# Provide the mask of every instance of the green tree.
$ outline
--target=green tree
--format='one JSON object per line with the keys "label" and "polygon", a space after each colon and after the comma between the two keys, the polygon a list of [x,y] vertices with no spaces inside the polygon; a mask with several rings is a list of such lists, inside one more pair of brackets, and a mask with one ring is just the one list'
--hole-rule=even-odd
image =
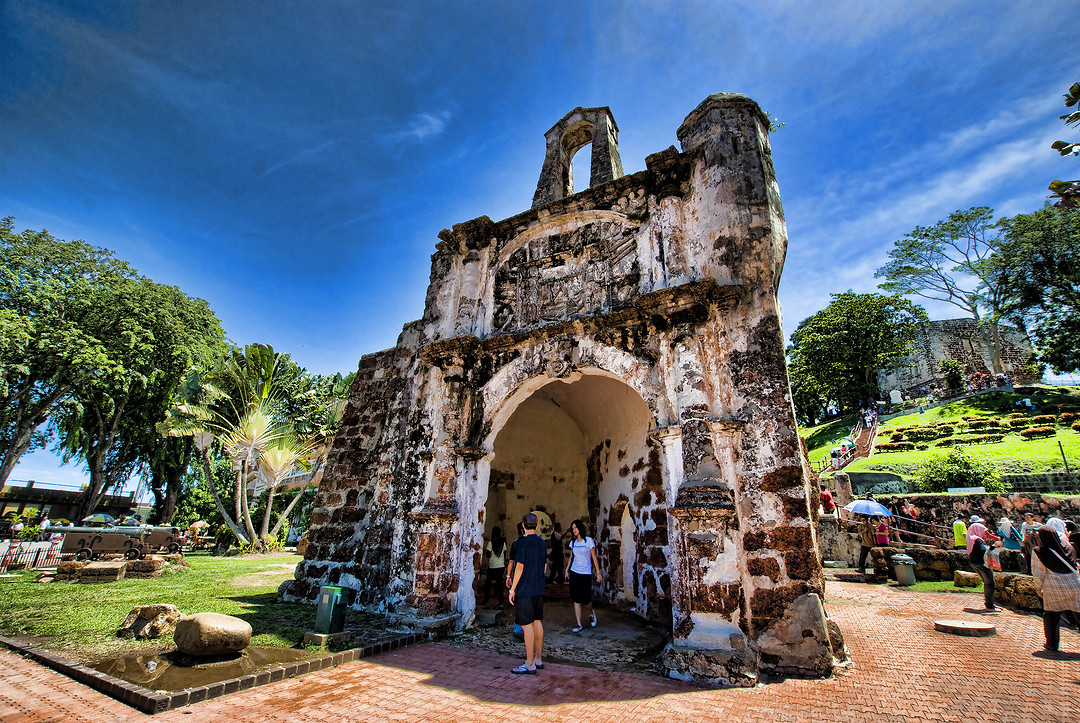
{"label": "green tree", "polygon": [[[850,291],[833,295],[829,306],[801,322],[791,337],[792,345],[788,348],[794,399],[819,403],[823,400],[835,402],[841,410],[855,408],[860,401],[879,397],[875,374],[878,370],[893,368],[901,358],[913,351],[918,323],[927,319],[925,311],[919,306],[896,295],[860,294]],[[802,414],[807,417],[811,413],[803,408]]]}
{"label": "green tree", "polygon": [[875,272],[875,277],[887,279],[878,287],[886,291],[949,303],[962,309],[977,321],[989,325],[993,354],[993,372],[1004,372],[1000,356],[1001,345],[998,326],[1010,292],[1000,284],[992,258],[1001,244],[991,208],[974,207],[965,211],[957,211],[930,227],[917,227],[895,243],[889,254],[890,261]]}
{"label": "green tree", "polygon": [[[1055,197],[1060,199],[1060,205],[1064,207],[1075,208],[1080,197],[1080,180],[1067,181],[1055,180],[1050,183],[1049,189]],[[1052,144],[1052,148],[1058,151],[1061,156],[1080,155],[1080,143],[1057,140]],[[1065,97],[1065,107],[1071,108],[1080,103],[1080,83],[1073,83]],[[1080,125],[1080,109],[1058,117],[1068,125]]]}
{"label": "green tree", "polygon": [[114,333],[110,327],[111,317],[107,312],[118,304],[118,290],[137,276],[133,270],[106,250],[77,241],[59,241],[44,230],[13,233],[14,221],[9,217],[0,222],[0,483],[6,481],[18,460],[28,451],[47,445],[46,424],[59,406],[70,399],[74,391],[95,379],[121,374],[120,363],[109,354],[105,343]]}
{"label": "green tree", "polygon": [[963,368],[959,361],[952,359],[945,359],[940,362],[939,369],[944,376],[947,389],[961,389],[963,386]]}
{"label": "green tree", "polygon": [[932,456],[921,464],[914,474],[920,491],[925,493],[944,492],[951,488],[982,487],[988,492],[1005,492],[1009,486],[1001,480],[1001,472],[992,461],[979,458],[967,453],[960,447],[954,447],[946,454]]}
{"label": "green tree", "polygon": [[110,363],[107,372],[99,372],[72,392],[68,401],[58,409],[53,423],[65,461],[77,458],[86,464],[90,479],[80,505],[80,517],[94,511],[108,491],[122,486],[142,461],[149,467],[154,444],[152,419],[161,419],[187,367],[203,362],[221,346],[224,332],[206,301],[189,297],[175,287],[161,285],[144,278],[133,278],[117,284],[110,305],[97,309],[111,333],[100,340]]}
{"label": "green tree", "polygon": [[1021,327],[1032,333],[1040,360],[1058,371],[1080,371],[1080,209],[1047,205],[1034,213],[1020,215],[1000,222],[1003,233],[1003,242],[995,260],[997,283],[1011,292],[1005,313]]}

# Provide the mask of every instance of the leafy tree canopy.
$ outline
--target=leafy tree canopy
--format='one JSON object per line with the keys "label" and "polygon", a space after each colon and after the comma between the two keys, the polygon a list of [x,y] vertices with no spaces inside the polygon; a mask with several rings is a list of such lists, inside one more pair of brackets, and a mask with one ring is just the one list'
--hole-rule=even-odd
{"label": "leafy tree canopy", "polygon": [[0,220],[0,482],[5,481],[23,454],[48,442],[41,430],[60,404],[70,400],[75,390],[101,378],[115,379],[125,373],[123,361],[110,352],[108,344],[124,331],[113,328],[114,315],[107,313],[121,302],[120,291],[137,278],[135,272],[112,254],[79,241],[59,241],[43,230],[15,233],[13,218]]}
{"label": "leafy tree canopy", "polygon": [[1034,213],[1021,215],[1001,221],[1004,240],[994,262],[997,283],[1011,292],[1006,312],[1018,325],[1031,333],[1041,360],[1060,372],[1080,370],[1080,209],[1048,206]]}
{"label": "leafy tree canopy", "polygon": [[895,243],[889,254],[890,261],[875,272],[875,277],[887,279],[878,287],[890,292],[950,303],[962,309],[977,321],[985,320],[989,327],[994,354],[993,371],[1002,372],[998,323],[1007,304],[1009,289],[1001,285],[993,258],[1000,247],[999,225],[993,221],[993,210],[987,207],[973,207],[965,211],[959,210],[930,227],[919,226]]}
{"label": "leafy tree canopy", "polygon": [[[1054,197],[1061,199],[1061,205],[1075,208],[1077,204],[1077,199],[1080,195],[1080,180],[1065,181],[1055,180],[1048,186]],[[1061,156],[1080,155],[1080,143],[1057,140],[1052,144],[1052,148],[1058,151]],[[1080,101],[1080,83],[1074,83],[1064,97],[1066,109],[1077,106]],[[1068,125],[1080,125],[1080,109],[1059,117]]]}
{"label": "leafy tree canopy", "polygon": [[[897,295],[848,293],[833,294],[829,306],[801,322],[791,337],[793,343],[789,348],[791,379],[796,406],[826,401],[835,402],[840,409],[853,409],[861,402],[878,398],[876,370],[895,367],[898,360],[913,351],[918,323],[927,319],[926,311],[919,306]],[[815,416],[802,407],[803,418]]]}
{"label": "leafy tree canopy", "polygon": [[987,492],[1007,492],[1007,484],[1001,480],[1001,472],[993,462],[976,457],[966,452],[960,447],[954,447],[946,454],[934,456],[922,463],[916,471],[915,475],[920,491],[925,493],[944,492],[951,488],[984,487]]}

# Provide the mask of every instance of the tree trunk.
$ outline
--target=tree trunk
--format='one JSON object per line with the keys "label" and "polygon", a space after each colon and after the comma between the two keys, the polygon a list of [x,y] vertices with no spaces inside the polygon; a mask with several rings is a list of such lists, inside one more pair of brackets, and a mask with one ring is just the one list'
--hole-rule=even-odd
{"label": "tree trunk", "polygon": [[1004,368],[1001,359],[1000,351],[1001,347],[999,324],[996,317],[993,317],[993,321],[991,321],[991,339],[993,358],[993,370],[995,374],[999,374],[1004,373]]}
{"label": "tree trunk", "polygon": [[260,528],[259,538],[264,545],[268,544],[269,530],[269,522],[272,511],[273,502],[277,485],[276,481],[268,486],[268,497],[261,523]]}
{"label": "tree trunk", "polygon": [[249,538],[253,544],[259,543],[259,539],[256,533],[251,517],[248,498],[245,484],[246,476],[245,472],[246,464],[242,464],[238,484],[238,492],[241,496],[241,504],[244,524]]}
{"label": "tree trunk", "polygon": [[310,480],[308,484],[301,490],[298,493],[284,510],[270,532],[270,537],[276,537],[278,534],[283,523],[287,519],[294,508],[306,492],[312,486]]}
{"label": "tree trunk", "polygon": [[213,498],[220,514],[227,525],[233,533],[240,544],[245,544],[249,541],[244,535],[237,524],[229,515],[222,501],[216,486],[216,482],[212,470],[208,449],[199,450],[202,460],[203,472]]}

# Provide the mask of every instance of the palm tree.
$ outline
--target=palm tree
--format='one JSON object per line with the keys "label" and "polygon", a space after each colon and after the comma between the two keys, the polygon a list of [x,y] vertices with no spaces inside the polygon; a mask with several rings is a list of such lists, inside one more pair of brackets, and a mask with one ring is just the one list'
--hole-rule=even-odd
{"label": "palm tree", "polygon": [[[276,354],[269,345],[251,344],[242,352],[235,348],[215,365],[215,369],[205,375],[191,369],[165,421],[158,425],[159,433],[177,436],[195,436],[204,471],[220,513],[241,544],[254,543],[261,547],[275,536],[300,496],[292,501],[273,529],[269,529],[273,498],[281,479],[298,468],[309,470],[309,485],[322,464],[344,407],[344,395],[349,379],[312,377],[285,354]],[[215,441],[229,455],[236,473],[234,509],[232,516],[225,510],[213,480],[209,451]],[[247,492],[248,484],[261,478],[267,483],[269,499],[257,534],[252,521]]]}

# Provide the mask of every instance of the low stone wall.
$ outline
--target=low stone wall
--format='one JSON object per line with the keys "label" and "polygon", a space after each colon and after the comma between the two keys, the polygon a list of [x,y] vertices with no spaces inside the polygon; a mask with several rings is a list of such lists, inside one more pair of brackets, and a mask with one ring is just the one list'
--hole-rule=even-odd
{"label": "low stone wall", "polygon": [[857,560],[860,547],[858,535],[840,530],[835,517],[821,515],[818,519],[818,540],[819,550],[822,560],[829,560],[844,561],[854,564]]}
{"label": "low stone wall", "polygon": [[1068,474],[1061,472],[1057,473],[1018,475],[1004,475],[1002,479],[1008,483],[1012,492],[1028,492],[1074,494],[1080,493],[1080,474]]}
{"label": "low stone wall", "polygon": [[1080,519],[1080,496],[1068,497],[1057,497],[1036,493],[1013,493],[1001,494],[988,493],[963,495],[937,494],[916,494],[903,496],[911,501],[916,510],[917,519],[950,527],[957,514],[964,519],[976,514],[984,518],[991,528],[996,527],[996,521],[1005,515],[1017,526],[1022,522],[1024,513],[1033,512],[1044,519],[1055,514],[1067,519]]}
{"label": "low stone wall", "polygon": [[[924,547],[907,547],[901,546],[874,547],[871,552],[875,577],[881,580],[896,578],[891,560],[892,555],[905,554],[915,559],[915,576],[917,580],[934,581],[950,581],[954,579],[954,574],[957,570],[967,572],[973,571],[968,562],[967,549],[941,550]],[[1004,572],[1014,573],[1023,571],[1024,565],[1021,555],[1017,551],[1002,550],[1000,556]]]}

